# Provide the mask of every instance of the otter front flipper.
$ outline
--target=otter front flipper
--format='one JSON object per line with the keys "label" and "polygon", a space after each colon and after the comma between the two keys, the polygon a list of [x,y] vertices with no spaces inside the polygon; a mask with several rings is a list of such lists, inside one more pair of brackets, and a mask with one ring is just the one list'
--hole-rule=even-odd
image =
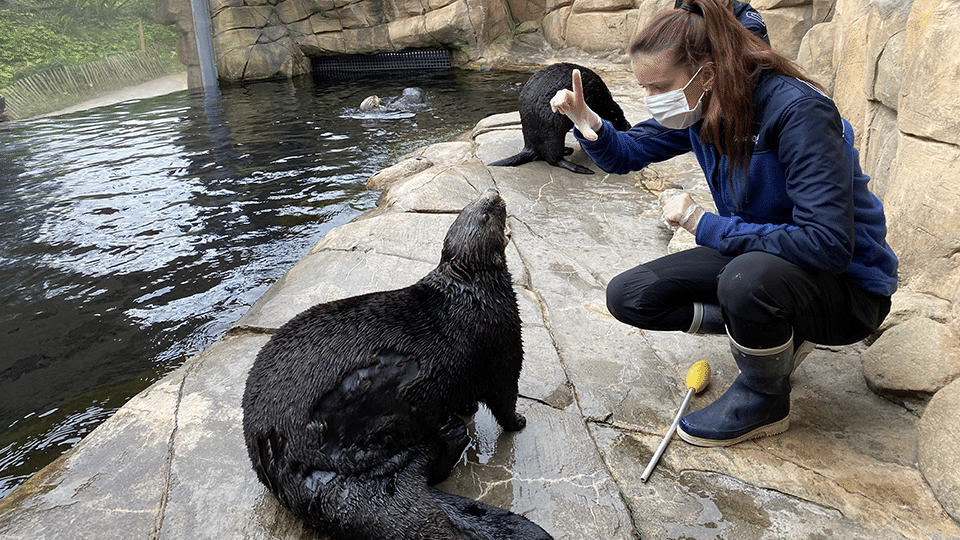
{"label": "otter front flipper", "polygon": [[450,415],[447,421],[439,430],[439,454],[427,482],[432,485],[440,482],[447,478],[452,470],[460,460],[464,451],[469,444],[470,440],[464,421],[456,415]]}
{"label": "otter front flipper", "polygon": [[554,165],[562,167],[575,173],[584,174],[596,174],[593,170],[575,163],[569,161],[565,159],[561,159],[556,163]]}
{"label": "otter front flipper", "polygon": [[530,162],[538,158],[538,153],[534,150],[528,147],[525,147],[518,153],[513,156],[490,163],[488,166],[516,166]]}

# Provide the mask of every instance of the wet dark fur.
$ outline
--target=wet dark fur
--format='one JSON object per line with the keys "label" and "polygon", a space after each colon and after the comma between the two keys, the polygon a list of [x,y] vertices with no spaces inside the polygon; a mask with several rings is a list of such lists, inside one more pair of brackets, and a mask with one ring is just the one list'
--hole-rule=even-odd
{"label": "wet dark fur", "polygon": [[556,63],[548,66],[533,74],[523,86],[519,99],[519,106],[524,144],[524,148],[516,155],[493,162],[490,166],[517,166],[539,158],[555,166],[559,166],[580,174],[593,174],[593,170],[563,159],[573,151],[564,144],[565,136],[575,125],[566,115],[551,111],[550,101],[560,89],[572,90],[572,73],[575,68],[580,70],[586,104],[601,117],[610,121],[617,130],[624,131],[631,127],[620,106],[616,103],[602,79],[589,68],[569,63]]}
{"label": "wet dark fur", "polygon": [[524,517],[476,501],[445,493],[429,486],[446,478],[470,440],[460,414],[473,414],[479,401],[487,404],[504,430],[521,430],[526,422],[515,410],[522,359],[521,330],[517,304],[505,258],[505,204],[496,191],[491,190],[463,210],[446,234],[439,266],[417,283],[402,289],[367,294],[314,306],[283,325],[259,353],[249,375],[243,399],[243,427],[247,448],[258,478],[291,510],[311,527],[335,539],[551,539],[548,534]]}

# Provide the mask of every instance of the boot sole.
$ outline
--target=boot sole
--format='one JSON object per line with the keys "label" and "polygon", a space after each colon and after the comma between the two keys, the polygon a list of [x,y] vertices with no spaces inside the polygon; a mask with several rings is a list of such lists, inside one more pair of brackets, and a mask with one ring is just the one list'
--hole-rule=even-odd
{"label": "boot sole", "polygon": [[757,428],[743,435],[732,439],[720,440],[702,438],[691,435],[687,433],[679,426],[677,432],[681,439],[690,444],[703,447],[724,447],[733,445],[748,440],[761,437],[780,434],[788,430],[789,426],[789,416],[782,420],[763,426]]}

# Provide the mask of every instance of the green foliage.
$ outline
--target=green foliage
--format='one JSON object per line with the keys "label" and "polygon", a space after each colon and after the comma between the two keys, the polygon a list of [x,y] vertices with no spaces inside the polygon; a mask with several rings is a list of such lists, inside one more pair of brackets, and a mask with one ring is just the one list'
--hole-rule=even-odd
{"label": "green foliage", "polygon": [[48,69],[68,65],[78,65],[116,54],[140,50],[140,22],[143,24],[144,40],[146,47],[175,52],[177,36],[174,27],[160,25],[153,20],[153,0],[38,0],[33,2],[21,1],[1,4],[7,9],[0,9],[0,88],[4,88],[17,80]]}

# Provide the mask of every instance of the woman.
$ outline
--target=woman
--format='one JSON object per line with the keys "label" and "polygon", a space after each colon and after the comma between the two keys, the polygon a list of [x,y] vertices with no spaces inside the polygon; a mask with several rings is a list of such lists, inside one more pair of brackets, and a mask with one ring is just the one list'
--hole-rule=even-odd
{"label": "woman", "polygon": [[645,329],[728,334],[733,355],[741,372],[730,388],[714,403],[681,419],[679,433],[688,443],[705,446],[726,446],[756,437],[780,433],[789,428],[790,374],[815,344],[836,345],[853,343],[873,334],[890,309],[890,297],[897,287],[897,259],[885,240],[885,219],[880,201],[867,190],[868,177],[861,172],[851,126],[840,117],[835,104],[794,66],[747,30],[716,0],[685,0],[682,9],[663,13],[641,32],[630,47],[631,66],[639,84],[649,92],[645,102],[654,119],[637,124],[627,132],[618,132],[585,105],[577,72],[573,75],[574,91],[559,91],[551,102],[553,109],[570,117],[578,127],[573,131],[593,161],[607,172],[623,174],[692,150],[701,164],[719,213],[706,212],[685,193],[666,202],[661,215],[669,225],[681,226],[694,234],[699,247],[651,261],[613,278],[607,288],[608,309],[620,321]]}

